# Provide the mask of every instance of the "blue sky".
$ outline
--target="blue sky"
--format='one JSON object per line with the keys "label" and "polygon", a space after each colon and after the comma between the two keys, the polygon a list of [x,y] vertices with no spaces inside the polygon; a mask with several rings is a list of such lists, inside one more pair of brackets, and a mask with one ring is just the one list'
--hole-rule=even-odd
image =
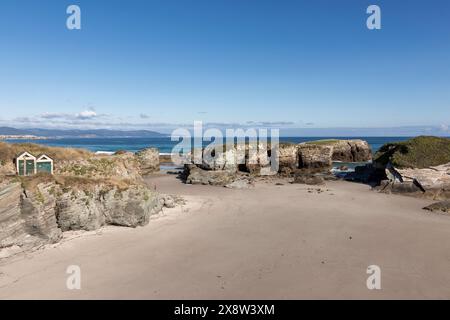
{"label": "blue sky", "polygon": [[[220,0],[70,0],[2,0],[0,6],[0,124],[21,127],[100,127],[158,129],[190,124],[195,120],[226,126],[230,124],[260,125],[287,128],[294,133],[300,128],[316,131],[320,128],[384,128],[403,127],[432,129],[447,134],[450,121],[450,2],[445,0],[419,1],[312,0],[308,1]],[[82,12],[82,30],[71,31],[66,28],[66,7],[71,4],[79,5]],[[382,14],[382,30],[366,29],[366,8],[371,4],[380,5]]]}

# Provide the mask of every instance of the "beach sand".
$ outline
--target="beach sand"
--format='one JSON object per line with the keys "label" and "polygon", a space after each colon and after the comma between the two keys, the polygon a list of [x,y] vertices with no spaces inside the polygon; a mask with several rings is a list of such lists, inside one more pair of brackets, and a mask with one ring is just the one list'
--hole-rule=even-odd
{"label": "beach sand", "polygon": [[[450,298],[450,217],[427,213],[422,209],[429,201],[394,195],[378,194],[365,185],[339,181],[329,183],[318,192],[319,187],[291,184],[277,185],[260,181],[252,190],[236,190],[217,187],[184,185],[173,175],[160,174],[147,179],[160,192],[183,195],[188,203],[181,208],[167,209],[147,226],[134,229],[114,227],[108,227],[96,232],[82,232],[67,234],[64,242],[0,263],[0,298],[90,299],[95,298],[143,299],[257,299],[352,298],[356,299],[405,298]],[[66,270],[69,265],[81,266],[81,290],[67,290],[66,285]],[[368,290],[366,285],[368,265],[378,265],[381,269],[381,290]]]}

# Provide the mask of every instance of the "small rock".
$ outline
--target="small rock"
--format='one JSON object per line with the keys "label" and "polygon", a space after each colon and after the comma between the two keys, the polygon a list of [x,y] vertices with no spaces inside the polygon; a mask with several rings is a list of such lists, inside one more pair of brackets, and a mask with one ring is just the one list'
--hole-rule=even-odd
{"label": "small rock", "polygon": [[429,211],[439,213],[446,214],[450,213],[450,201],[441,201],[443,202],[438,202],[428,206],[422,209]]}
{"label": "small rock", "polygon": [[320,185],[324,184],[324,180],[323,177],[315,175],[305,174],[299,174],[295,176],[294,179],[293,183],[303,184],[312,185]]}
{"label": "small rock", "polygon": [[250,181],[246,180],[242,179],[244,180],[237,180],[233,182],[226,185],[225,186],[226,188],[239,189],[250,189],[248,188],[254,187],[253,186]]}

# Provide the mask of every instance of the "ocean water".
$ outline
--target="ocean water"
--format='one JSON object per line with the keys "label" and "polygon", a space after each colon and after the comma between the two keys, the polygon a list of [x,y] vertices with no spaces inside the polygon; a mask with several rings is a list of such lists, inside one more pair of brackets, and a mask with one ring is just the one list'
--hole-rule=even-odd
{"label": "ocean water", "polygon": [[[9,143],[21,143],[28,142],[57,147],[64,147],[81,148],[96,152],[115,152],[119,150],[124,150],[134,152],[150,147],[158,148],[162,154],[170,153],[178,141],[171,141],[170,137],[160,137],[158,138],[68,138],[56,139],[34,140],[8,140]],[[390,142],[407,140],[410,137],[280,137],[280,142],[290,142],[297,143],[316,140],[327,139],[359,139],[366,140],[370,145],[374,153],[384,144]],[[204,142],[205,146],[210,142]]]}

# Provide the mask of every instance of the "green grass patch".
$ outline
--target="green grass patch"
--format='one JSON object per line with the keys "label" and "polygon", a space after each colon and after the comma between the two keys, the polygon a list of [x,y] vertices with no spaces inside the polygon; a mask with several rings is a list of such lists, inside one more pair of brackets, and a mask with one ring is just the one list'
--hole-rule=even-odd
{"label": "green grass patch", "polygon": [[383,165],[385,165],[390,161],[396,168],[427,168],[431,166],[436,166],[448,163],[450,163],[450,139],[430,136],[421,136],[402,142],[395,142],[386,144],[381,147],[374,157],[374,161]]}

